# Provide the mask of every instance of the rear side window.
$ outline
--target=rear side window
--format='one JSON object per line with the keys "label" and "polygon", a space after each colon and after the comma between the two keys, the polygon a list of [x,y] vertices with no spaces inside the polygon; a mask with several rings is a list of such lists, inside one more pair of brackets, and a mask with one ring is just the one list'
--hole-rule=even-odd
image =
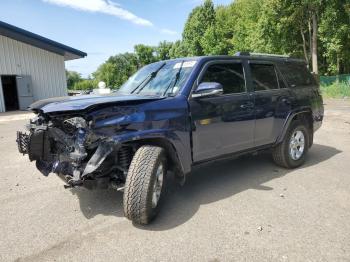
{"label": "rear side window", "polygon": [[214,64],[209,66],[203,76],[200,82],[215,82],[220,83],[223,87],[224,94],[228,94],[239,93],[245,92],[245,82],[244,78],[243,67],[241,63],[222,63],[218,64]]}
{"label": "rear side window", "polygon": [[280,70],[284,76],[288,84],[292,87],[301,86],[314,85],[315,83],[314,77],[312,75],[307,68],[306,65],[299,63],[300,64],[294,63],[284,63],[279,65]]}
{"label": "rear side window", "polygon": [[277,89],[279,88],[278,83],[276,72],[274,66],[275,65],[267,64],[250,64],[251,71],[254,88],[255,91],[259,91]]}

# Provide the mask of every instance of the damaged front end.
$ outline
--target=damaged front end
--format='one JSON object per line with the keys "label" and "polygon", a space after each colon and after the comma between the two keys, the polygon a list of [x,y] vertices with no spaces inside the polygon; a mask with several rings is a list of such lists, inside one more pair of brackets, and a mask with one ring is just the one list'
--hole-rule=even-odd
{"label": "damaged front end", "polygon": [[107,137],[96,135],[93,131],[88,120],[81,116],[50,116],[43,114],[38,114],[27,126],[29,133],[17,132],[17,141],[19,152],[23,154],[28,154],[30,161],[36,161],[36,167],[45,177],[51,173],[55,173],[66,182],[66,187],[84,186],[89,189],[100,188],[107,188],[111,186],[118,189],[123,189],[123,187],[132,155],[132,148],[119,144]]}

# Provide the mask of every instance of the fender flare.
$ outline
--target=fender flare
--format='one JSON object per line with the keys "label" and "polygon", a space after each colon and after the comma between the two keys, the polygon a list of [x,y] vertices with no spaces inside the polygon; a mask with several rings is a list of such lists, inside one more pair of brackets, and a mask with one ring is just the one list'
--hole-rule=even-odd
{"label": "fender flare", "polygon": [[126,133],[121,135],[117,135],[112,138],[114,142],[119,144],[130,143],[151,144],[163,147],[167,150],[168,155],[175,166],[177,170],[182,175],[189,173],[191,169],[191,158],[190,149],[186,149],[186,145],[183,144],[177,134],[171,130],[162,130],[158,129],[156,130],[147,130],[131,132]]}
{"label": "fender flare", "polygon": [[281,143],[283,140],[290,125],[292,121],[297,115],[301,114],[308,113],[312,115],[312,111],[311,108],[307,107],[298,109],[292,111],[288,114],[287,118],[284,123],[282,130],[276,140],[275,144]]}

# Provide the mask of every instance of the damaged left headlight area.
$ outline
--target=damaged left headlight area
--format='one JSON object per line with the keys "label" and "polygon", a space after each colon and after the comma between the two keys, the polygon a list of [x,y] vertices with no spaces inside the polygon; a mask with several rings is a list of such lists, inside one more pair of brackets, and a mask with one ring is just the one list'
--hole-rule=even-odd
{"label": "damaged left headlight area", "polygon": [[108,188],[109,186],[122,189],[126,178],[127,170],[131,160],[133,148],[122,146],[107,137],[96,135],[91,126],[90,122],[80,116],[61,116],[51,117],[39,114],[38,116],[31,120],[27,127],[27,132],[17,132],[17,143],[20,154],[28,154],[30,161],[36,161],[36,167],[45,177],[51,173],[55,173],[66,182],[66,187],[84,186],[90,189],[99,188]]}

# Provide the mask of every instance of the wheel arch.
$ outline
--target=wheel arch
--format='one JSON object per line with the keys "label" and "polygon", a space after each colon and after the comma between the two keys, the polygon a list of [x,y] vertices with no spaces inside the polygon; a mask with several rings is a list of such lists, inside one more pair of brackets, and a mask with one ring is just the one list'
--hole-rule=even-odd
{"label": "wheel arch", "polygon": [[172,166],[175,170],[173,171],[178,172],[183,172],[183,168],[176,149],[172,142],[167,139],[163,137],[154,137],[152,138],[144,138],[128,142],[128,144],[136,144],[138,148],[139,147],[146,145],[150,145],[155,146],[162,147],[165,151],[168,162],[169,160],[168,166]]}
{"label": "wheel arch", "polygon": [[121,145],[134,145],[137,147],[141,145],[152,145],[159,146],[165,149],[166,153],[170,160],[170,164],[174,164],[173,168],[174,166],[180,172],[179,175],[188,174],[191,170],[192,162],[191,153],[190,138],[188,132],[179,131],[166,129],[153,129],[149,130],[133,131],[111,137],[112,140]]}
{"label": "wheel arch", "polygon": [[302,122],[306,123],[309,130],[310,139],[309,144],[310,148],[313,142],[313,116],[311,108],[304,108],[296,111],[291,112],[288,116],[283,126],[283,128],[280,134],[277,139],[275,144],[278,144],[282,142],[285,137],[285,136],[290,125],[293,121],[299,120]]}

